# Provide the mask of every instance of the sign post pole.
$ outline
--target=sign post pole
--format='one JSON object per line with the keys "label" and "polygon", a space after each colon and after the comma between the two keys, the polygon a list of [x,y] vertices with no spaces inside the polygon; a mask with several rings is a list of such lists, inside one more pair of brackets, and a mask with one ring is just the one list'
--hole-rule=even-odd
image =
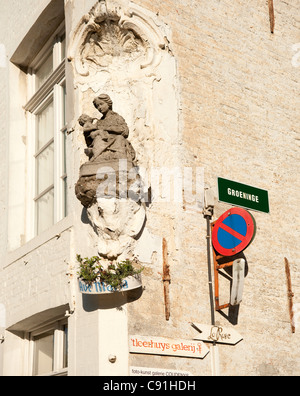
{"label": "sign post pole", "polygon": [[[226,267],[232,266],[233,262],[232,259],[228,262],[221,264],[218,263],[218,259],[219,260],[224,258],[224,256],[218,255],[218,257],[215,251],[213,251],[214,272],[214,276],[215,296],[215,310],[218,311],[229,307],[231,303],[220,305],[219,300],[219,270]],[[216,222],[212,222],[214,223],[211,223],[212,233]]]}
{"label": "sign post pole", "polygon": [[[213,214],[213,210],[214,206],[212,197],[209,197],[208,191],[206,191],[205,198],[205,202],[206,204],[203,212],[205,220],[206,218],[207,232],[206,238],[207,244],[207,255],[208,275],[209,293],[210,297],[211,319],[211,325],[214,326],[215,324],[214,299],[214,295],[212,282],[211,259],[211,219]],[[211,364],[212,376],[220,376],[220,366],[218,346],[214,340],[211,349]]]}

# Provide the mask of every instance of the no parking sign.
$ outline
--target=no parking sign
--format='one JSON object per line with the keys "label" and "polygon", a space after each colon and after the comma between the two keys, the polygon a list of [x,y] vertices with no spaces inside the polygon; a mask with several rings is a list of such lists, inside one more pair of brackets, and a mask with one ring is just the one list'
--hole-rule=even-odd
{"label": "no parking sign", "polygon": [[212,243],[214,248],[220,255],[227,256],[232,256],[242,251],[251,243],[254,238],[256,229],[255,219],[247,210],[240,208],[231,208],[222,215],[215,223],[212,233]]}

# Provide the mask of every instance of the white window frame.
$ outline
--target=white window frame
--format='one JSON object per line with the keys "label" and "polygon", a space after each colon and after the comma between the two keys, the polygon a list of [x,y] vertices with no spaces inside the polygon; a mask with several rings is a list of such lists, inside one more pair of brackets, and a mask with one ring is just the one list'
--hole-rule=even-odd
{"label": "white window frame", "polygon": [[[36,192],[36,182],[37,178],[36,173],[36,117],[43,108],[52,98],[54,106],[54,213],[53,226],[67,216],[66,209],[66,191],[65,184],[67,175],[64,169],[64,153],[65,135],[67,130],[65,117],[64,98],[66,82],[65,79],[65,58],[62,57],[62,42],[65,32],[64,21],[50,38],[31,64],[28,72],[27,95],[30,99],[24,107],[27,117],[27,128],[28,132],[27,149],[27,179],[26,181],[28,194],[26,206],[26,242],[38,236],[37,227],[36,201],[39,197]],[[42,85],[37,91],[36,89],[36,77],[35,73],[47,58],[53,50],[53,72]]]}
{"label": "white window frame", "polygon": [[[29,369],[28,376],[68,376],[68,367],[63,367],[64,348],[65,326],[68,326],[68,319],[62,319],[36,329],[27,334],[25,338],[29,339]],[[34,338],[49,331],[54,331],[54,339],[53,362],[53,370],[47,373],[40,374],[36,375],[34,373],[34,363],[35,343]],[[67,355],[68,353],[68,347],[67,349]]]}

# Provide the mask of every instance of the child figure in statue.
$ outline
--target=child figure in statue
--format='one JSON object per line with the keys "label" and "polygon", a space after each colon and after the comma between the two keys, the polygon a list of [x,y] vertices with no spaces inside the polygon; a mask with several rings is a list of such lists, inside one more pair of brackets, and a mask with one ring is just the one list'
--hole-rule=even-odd
{"label": "child figure in statue", "polygon": [[94,99],[93,103],[96,109],[102,114],[102,118],[100,119],[90,117],[84,113],[78,120],[83,129],[86,142],[88,148],[84,151],[89,158],[89,161],[96,162],[101,162],[107,160],[127,159],[133,162],[135,159],[135,152],[132,146],[128,141],[129,130],[124,118],[112,110],[112,102],[109,96],[105,94],[102,94]]}
{"label": "child figure in statue", "polygon": [[109,137],[107,132],[101,129],[98,129],[98,124],[99,120],[91,117],[85,114],[83,114],[79,117],[78,122],[83,128],[85,140],[88,148],[84,149],[85,154],[89,157],[89,160],[93,160],[95,158],[105,150],[106,146],[107,145],[103,142],[107,142]]}

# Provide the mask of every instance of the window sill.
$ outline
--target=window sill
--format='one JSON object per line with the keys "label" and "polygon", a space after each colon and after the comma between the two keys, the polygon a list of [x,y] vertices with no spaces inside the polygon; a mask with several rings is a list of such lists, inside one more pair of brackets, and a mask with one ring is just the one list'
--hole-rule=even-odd
{"label": "window sill", "polygon": [[5,261],[4,268],[8,267],[15,262],[21,259],[28,254],[49,241],[53,239],[58,237],[58,235],[67,230],[73,226],[73,217],[71,214],[54,225],[46,231],[26,243],[26,244],[15,250],[7,253],[6,259]]}
{"label": "window sill", "polygon": [[64,369],[63,369],[52,372],[45,374],[36,375],[37,377],[46,376],[68,376],[68,369],[66,368]]}

